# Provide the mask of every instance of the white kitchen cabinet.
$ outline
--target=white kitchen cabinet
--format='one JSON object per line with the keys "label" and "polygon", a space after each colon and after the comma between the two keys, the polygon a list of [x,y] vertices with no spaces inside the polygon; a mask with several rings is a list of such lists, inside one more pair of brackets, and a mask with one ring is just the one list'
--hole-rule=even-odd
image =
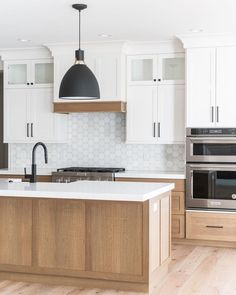
{"label": "white kitchen cabinet", "polygon": [[236,47],[225,47],[217,48],[216,53],[216,69],[217,67],[216,76],[216,106],[215,104],[216,115],[215,122],[217,127],[236,127],[236,118],[235,114],[236,104]]}
{"label": "white kitchen cabinet", "polygon": [[128,85],[144,85],[181,84],[185,84],[185,61],[184,54],[180,53],[174,53],[172,54],[144,55],[129,56],[127,60]]}
{"label": "white kitchen cabinet", "polygon": [[158,66],[157,65],[158,70],[158,74],[157,72],[158,77],[157,80],[159,84],[185,84],[185,59],[184,54],[180,53],[175,53],[171,54],[159,54],[157,60]]}
{"label": "white kitchen cabinet", "polygon": [[4,92],[4,143],[13,142],[24,142],[29,140],[29,131],[30,125],[29,127],[30,122],[29,113],[29,92],[24,90],[12,89]]}
{"label": "white kitchen cabinet", "polygon": [[41,59],[37,60],[31,60],[9,61],[4,61],[4,88],[27,88],[52,87],[53,83],[53,78],[54,74],[53,67],[53,63],[51,59]]}
{"label": "white kitchen cabinet", "polygon": [[186,104],[187,122],[187,127],[211,127],[215,126],[215,48],[196,48],[187,50],[187,54],[186,58],[187,64],[187,77],[186,81],[187,85],[187,100]]}
{"label": "white kitchen cabinet", "polygon": [[184,143],[185,133],[185,85],[158,85],[157,100],[157,108],[158,112],[157,116],[158,120],[158,136],[159,134],[158,141],[160,143]]}
{"label": "white kitchen cabinet", "polygon": [[128,77],[128,85],[155,85],[155,81],[157,74],[157,56],[153,55],[138,55],[136,56],[129,56],[127,59],[127,63],[128,71],[127,69]]}
{"label": "white kitchen cabinet", "polygon": [[53,88],[32,88],[30,89],[6,89],[4,97],[4,142],[11,143],[24,143],[41,141],[48,142],[66,142],[66,127],[62,124],[66,124],[64,117],[52,112],[53,105],[52,104],[53,94],[52,96]]}
{"label": "white kitchen cabinet", "polygon": [[157,94],[156,96],[157,88],[154,86],[129,86],[127,96],[128,97],[127,102],[127,142],[130,143],[156,143],[156,136],[154,128],[156,128],[155,124],[157,124],[156,120],[157,114],[157,109],[156,105],[157,101]]}
{"label": "white kitchen cabinet", "polygon": [[185,118],[184,114],[185,96],[184,97],[185,90],[184,85],[170,85],[148,86],[141,85],[139,86],[129,86],[127,94],[127,137],[126,139],[127,143],[154,144],[162,144],[183,143],[184,141],[185,127]]}
{"label": "white kitchen cabinet", "polygon": [[235,86],[236,76],[235,72],[236,64],[236,47],[230,47],[208,48],[195,48],[187,50],[187,97],[186,101],[187,107],[187,127],[236,127],[236,118],[233,111],[236,106],[236,90]]}

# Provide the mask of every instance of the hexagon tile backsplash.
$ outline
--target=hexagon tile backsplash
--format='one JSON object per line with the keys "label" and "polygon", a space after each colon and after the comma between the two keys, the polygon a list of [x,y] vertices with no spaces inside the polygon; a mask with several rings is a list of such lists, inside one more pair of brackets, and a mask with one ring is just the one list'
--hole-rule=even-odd
{"label": "hexagon tile backsplash", "polygon": [[[49,167],[53,169],[62,167],[77,166],[123,167],[129,170],[146,170],[177,171],[184,170],[184,145],[157,145],[125,144],[125,114],[107,113],[81,113],[79,114],[70,114],[68,128],[69,141],[65,144],[46,144],[48,148],[49,162],[47,166],[43,162],[43,151],[39,148],[36,155],[38,167],[43,168]],[[9,164],[10,168],[20,168],[30,166],[31,162],[31,158],[32,144],[9,144],[10,157]]]}

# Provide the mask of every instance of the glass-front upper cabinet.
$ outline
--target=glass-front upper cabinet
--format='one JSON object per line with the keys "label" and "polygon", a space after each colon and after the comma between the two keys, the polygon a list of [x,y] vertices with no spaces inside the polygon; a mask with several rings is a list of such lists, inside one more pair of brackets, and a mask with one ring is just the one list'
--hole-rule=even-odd
{"label": "glass-front upper cabinet", "polygon": [[5,86],[10,88],[25,87],[26,87],[29,79],[30,65],[28,62],[29,61],[19,61],[14,62],[8,62],[5,64],[4,71]]}
{"label": "glass-front upper cabinet", "polygon": [[52,61],[48,60],[40,61],[34,61],[32,65],[33,75],[34,80],[33,82],[35,86],[39,86],[43,87],[52,85],[53,83],[54,73],[54,69]]}
{"label": "glass-front upper cabinet", "polygon": [[153,84],[157,74],[156,69],[157,56],[147,55],[139,55],[137,56],[129,56],[127,61],[128,71],[128,83],[130,84],[139,85],[143,84],[144,85]]}
{"label": "glass-front upper cabinet", "polygon": [[51,59],[45,59],[40,60],[36,60],[6,61],[4,64],[4,83],[6,88],[19,88],[40,87],[51,87],[53,83],[54,72],[53,67],[53,63]]}
{"label": "glass-front upper cabinet", "polygon": [[144,85],[167,84],[185,84],[185,59],[184,54],[180,53],[175,54],[167,54],[149,55],[145,55],[129,56],[127,61],[128,79],[128,85]]}
{"label": "glass-front upper cabinet", "polygon": [[180,53],[181,54],[160,54],[158,57],[158,78],[160,83],[165,84],[184,84],[185,82],[185,59],[184,54]]}

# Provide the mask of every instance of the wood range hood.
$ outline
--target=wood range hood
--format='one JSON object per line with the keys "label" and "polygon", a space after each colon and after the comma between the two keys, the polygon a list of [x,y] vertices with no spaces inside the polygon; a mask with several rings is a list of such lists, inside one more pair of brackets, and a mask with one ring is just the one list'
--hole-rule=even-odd
{"label": "wood range hood", "polygon": [[90,112],[114,112],[125,113],[126,111],[126,102],[124,101],[119,100],[115,101],[101,100],[97,100],[95,101],[80,101],[60,102],[54,102],[54,104],[53,108],[55,113],[71,113]]}

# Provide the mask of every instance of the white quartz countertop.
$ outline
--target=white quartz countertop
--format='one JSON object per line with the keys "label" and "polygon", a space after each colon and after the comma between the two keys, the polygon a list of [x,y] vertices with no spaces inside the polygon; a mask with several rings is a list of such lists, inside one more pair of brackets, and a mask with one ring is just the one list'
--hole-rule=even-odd
{"label": "white quartz countertop", "polygon": [[[10,169],[0,169],[0,177],[1,179],[1,175],[24,175],[24,169],[22,168],[17,168],[13,169],[9,168]],[[52,173],[52,171],[56,171],[56,169],[50,168],[38,168],[37,171],[37,175],[51,175]],[[27,173],[31,173],[31,168],[29,167],[27,167]]]}
{"label": "white quartz countertop", "polygon": [[98,181],[81,181],[69,183],[33,183],[35,184],[28,183],[9,183],[5,181],[0,181],[0,196],[11,197],[25,197],[46,198],[69,199],[103,200],[116,201],[140,201],[142,202],[174,189],[174,184],[170,183],[142,183],[120,182]]}
{"label": "white quartz countertop", "polygon": [[171,172],[165,171],[143,171],[127,170],[124,172],[120,172],[115,174],[115,177],[118,178],[151,178],[170,179],[186,179],[185,172],[181,171],[174,172],[170,171]]}

